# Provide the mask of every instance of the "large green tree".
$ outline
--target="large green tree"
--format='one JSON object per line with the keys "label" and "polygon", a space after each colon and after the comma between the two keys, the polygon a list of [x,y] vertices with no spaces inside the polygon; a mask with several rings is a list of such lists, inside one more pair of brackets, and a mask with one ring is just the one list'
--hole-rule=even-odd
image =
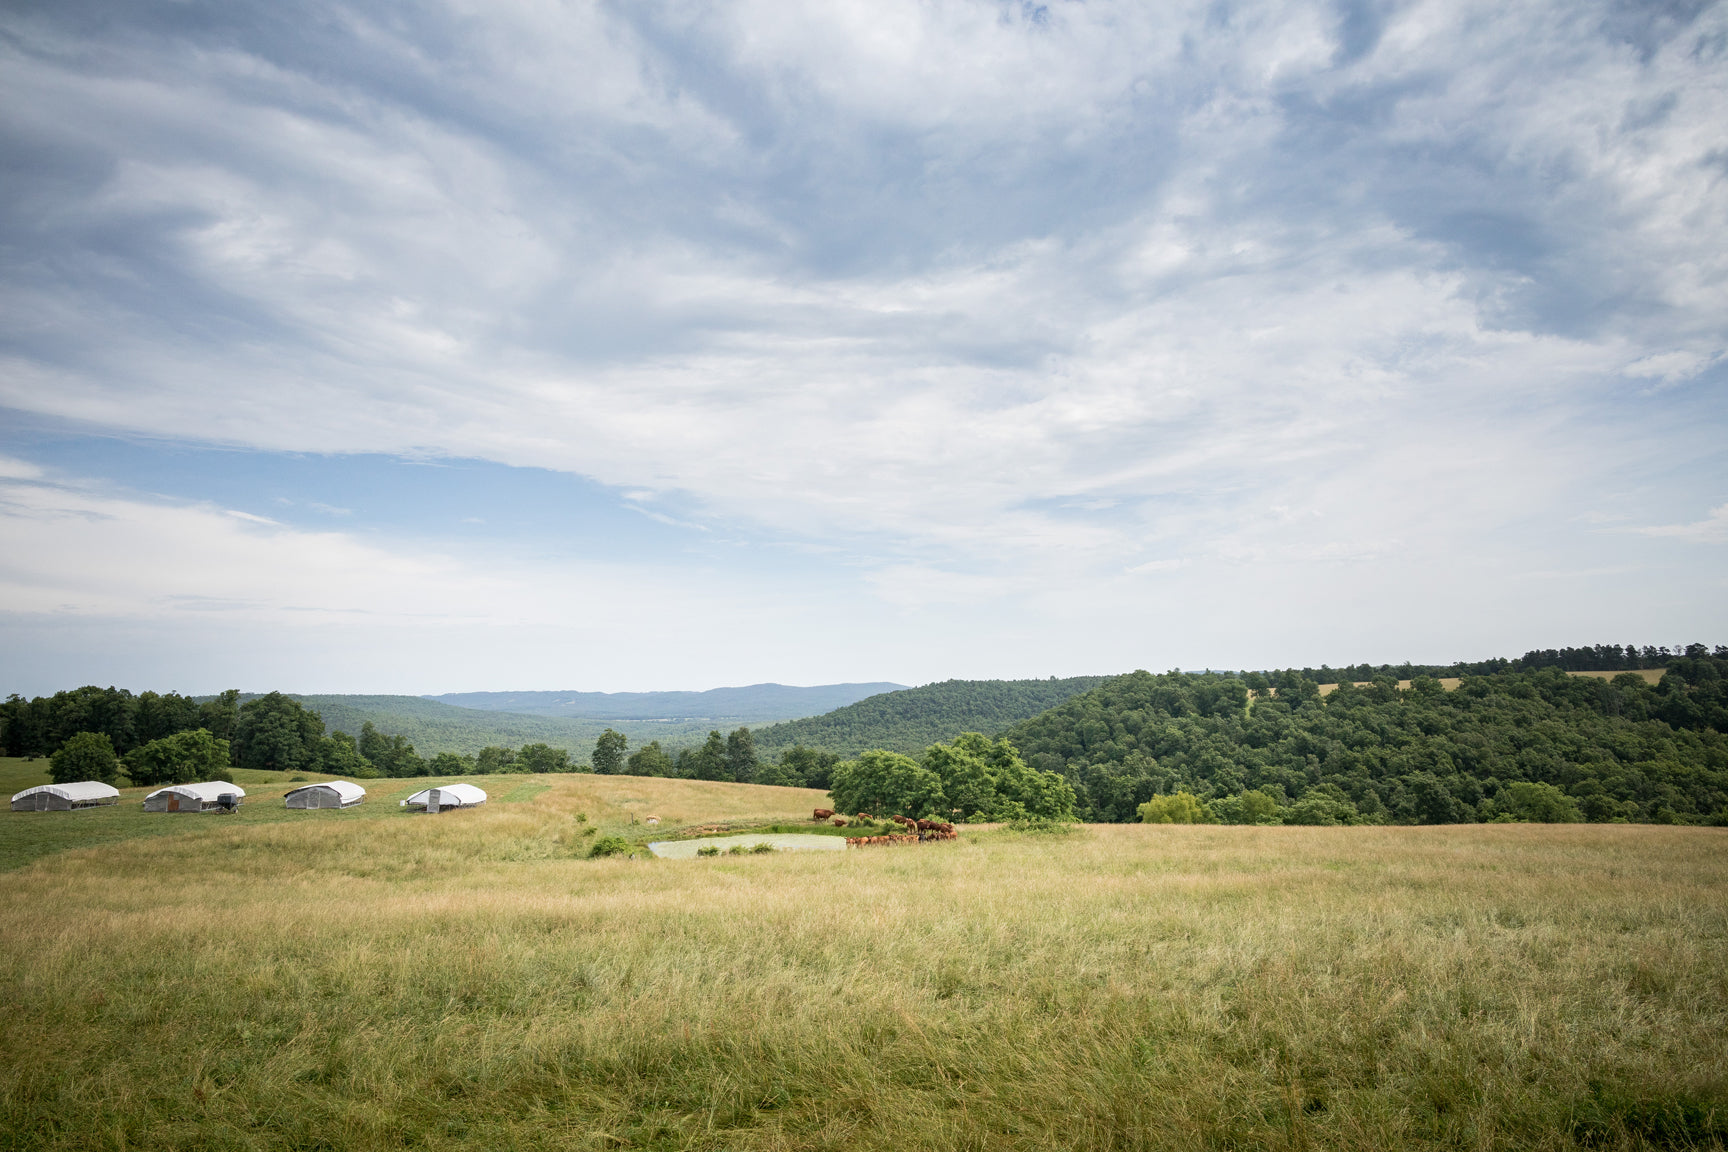
{"label": "large green tree", "polygon": [[89,781],[97,781],[112,785],[118,781],[119,763],[112,742],[106,733],[94,732],[82,732],[72,735],[50,758],[51,780],[56,784]]}
{"label": "large green tree", "polygon": [[629,774],[637,776],[666,777],[674,776],[676,769],[675,762],[663,749],[658,740],[653,740],[630,755],[627,762]]}
{"label": "large green tree", "polygon": [[544,743],[535,743],[522,746],[518,754],[517,763],[519,770],[534,773],[569,772],[575,770],[568,750],[556,748]]}
{"label": "large green tree", "polygon": [[726,743],[725,760],[729,777],[738,782],[751,782],[755,780],[759,766],[753,737],[749,727],[740,727],[728,735]]}
{"label": "large green tree", "polygon": [[402,735],[381,733],[370,721],[364,721],[358,743],[358,751],[376,770],[381,776],[389,778],[408,778],[426,775],[429,769],[425,761],[417,754],[413,745]]}
{"label": "large green tree", "polygon": [[207,730],[195,729],[160,738],[130,752],[125,759],[126,773],[135,785],[156,786],[217,780],[232,781],[229,741],[214,738]]}
{"label": "large green tree", "polygon": [[945,814],[958,819],[1009,820],[1023,818],[1065,819],[1073,816],[1074,790],[1058,773],[1030,769],[1009,741],[990,739],[978,733],[964,733],[951,742],[930,745],[921,763],[939,777],[947,808]]}
{"label": "large green tree", "polygon": [[279,771],[316,770],[320,767],[324,725],[319,713],[305,708],[300,702],[279,692],[271,692],[240,705],[233,743],[234,764],[245,768]]}
{"label": "large green tree", "polygon": [[855,760],[843,762],[835,769],[831,792],[836,810],[847,813],[867,812],[873,815],[907,815],[921,818],[946,816],[949,806],[944,796],[941,779],[935,772],[902,754],[879,749],[867,751]]}
{"label": "large green tree", "polygon": [[590,760],[593,771],[598,774],[622,774],[625,770],[625,754],[628,744],[628,738],[609,727],[597,739]]}

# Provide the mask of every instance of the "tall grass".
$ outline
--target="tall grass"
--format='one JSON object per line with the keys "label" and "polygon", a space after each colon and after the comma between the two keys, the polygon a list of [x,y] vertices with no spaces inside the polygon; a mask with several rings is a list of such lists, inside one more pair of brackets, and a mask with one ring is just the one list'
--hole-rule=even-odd
{"label": "tall grass", "polygon": [[1284,1148],[1719,1145],[1728,1129],[1728,834],[1712,829],[1606,826],[1379,828],[1097,827],[1065,838],[971,831],[959,842],[893,850],[672,861],[584,860],[575,811],[614,831],[650,808],[667,822],[796,815],[805,792],[579,776],[530,801],[429,817],[238,824],[54,855],[7,876],[0,917],[7,1013],[0,1017],[0,1144],[36,1148]]}

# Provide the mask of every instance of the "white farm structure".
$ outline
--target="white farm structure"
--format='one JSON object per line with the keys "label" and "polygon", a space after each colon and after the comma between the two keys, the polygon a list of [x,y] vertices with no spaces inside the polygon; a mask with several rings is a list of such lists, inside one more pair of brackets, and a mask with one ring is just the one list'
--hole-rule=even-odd
{"label": "white farm structure", "polygon": [[487,794],[478,787],[462,783],[458,783],[425,789],[402,801],[400,806],[408,808],[422,808],[429,813],[437,813],[442,810],[477,806],[486,802]]}
{"label": "white farm structure", "polygon": [[174,785],[157,790],[147,795],[143,803],[144,810],[151,812],[195,812],[234,811],[246,794],[241,787],[230,782],[214,781]]}
{"label": "white farm structure", "polygon": [[120,794],[116,788],[97,781],[42,785],[20,791],[11,797],[11,806],[13,811],[60,811],[116,804]]}
{"label": "white farm structure", "polygon": [[366,795],[366,789],[349,781],[337,780],[306,785],[290,791],[285,795],[285,806],[290,809],[335,809],[352,807],[361,803]]}

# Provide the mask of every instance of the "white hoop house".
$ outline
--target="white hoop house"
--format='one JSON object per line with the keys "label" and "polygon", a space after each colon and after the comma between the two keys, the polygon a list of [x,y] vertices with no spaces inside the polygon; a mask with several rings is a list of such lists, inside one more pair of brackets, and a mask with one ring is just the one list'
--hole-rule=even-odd
{"label": "white hoop house", "polygon": [[444,809],[474,807],[486,802],[487,794],[479,788],[469,784],[457,783],[422,790],[400,803],[403,808],[423,808],[430,813],[436,813]]}
{"label": "white hoop house", "polygon": [[230,782],[214,781],[169,786],[146,795],[143,805],[145,812],[194,812],[233,811],[246,794],[241,787]]}
{"label": "white hoop house", "polygon": [[338,780],[306,785],[288,792],[285,796],[285,806],[290,809],[333,809],[350,807],[362,803],[367,793],[363,787],[347,781]]}
{"label": "white hoop house", "polygon": [[96,781],[81,782],[36,786],[14,794],[10,800],[13,811],[60,811],[115,804],[120,796],[116,788]]}

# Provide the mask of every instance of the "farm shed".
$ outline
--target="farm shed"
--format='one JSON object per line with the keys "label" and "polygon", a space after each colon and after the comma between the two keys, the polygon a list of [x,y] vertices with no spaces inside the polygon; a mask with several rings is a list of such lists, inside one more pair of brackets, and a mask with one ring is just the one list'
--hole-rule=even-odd
{"label": "farm shed", "polygon": [[11,806],[13,811],[59,811],[113,804],[118,800],[119,792],[116,788],[96,781],[44,785],[29,788],[12,795]]}
{"label": "farm shed", "polygon": [[290,809],[346,808],[361,803],[367,794],[364,788],[348,781],[339,780],[306,785],[290,791],[285,795],[285,806]]}
{"label": "farm shed", "polygon": [[432,814],[445,809],[476,806],[486,802],[487,794],[479,788],[470,784],[457,783],[422,790],[401,802],[401,807],[420,807]]}
{"label": "farm shed", "polygon": [[[148,794],[143,803],[144,810],[154,812],[201,812],[231,810],[238,807],[245,793],[241,787],[230,782],[214,781],[169,786]],[[231,804],[225,805],[222,801],[224,796],[232,798]]]}

